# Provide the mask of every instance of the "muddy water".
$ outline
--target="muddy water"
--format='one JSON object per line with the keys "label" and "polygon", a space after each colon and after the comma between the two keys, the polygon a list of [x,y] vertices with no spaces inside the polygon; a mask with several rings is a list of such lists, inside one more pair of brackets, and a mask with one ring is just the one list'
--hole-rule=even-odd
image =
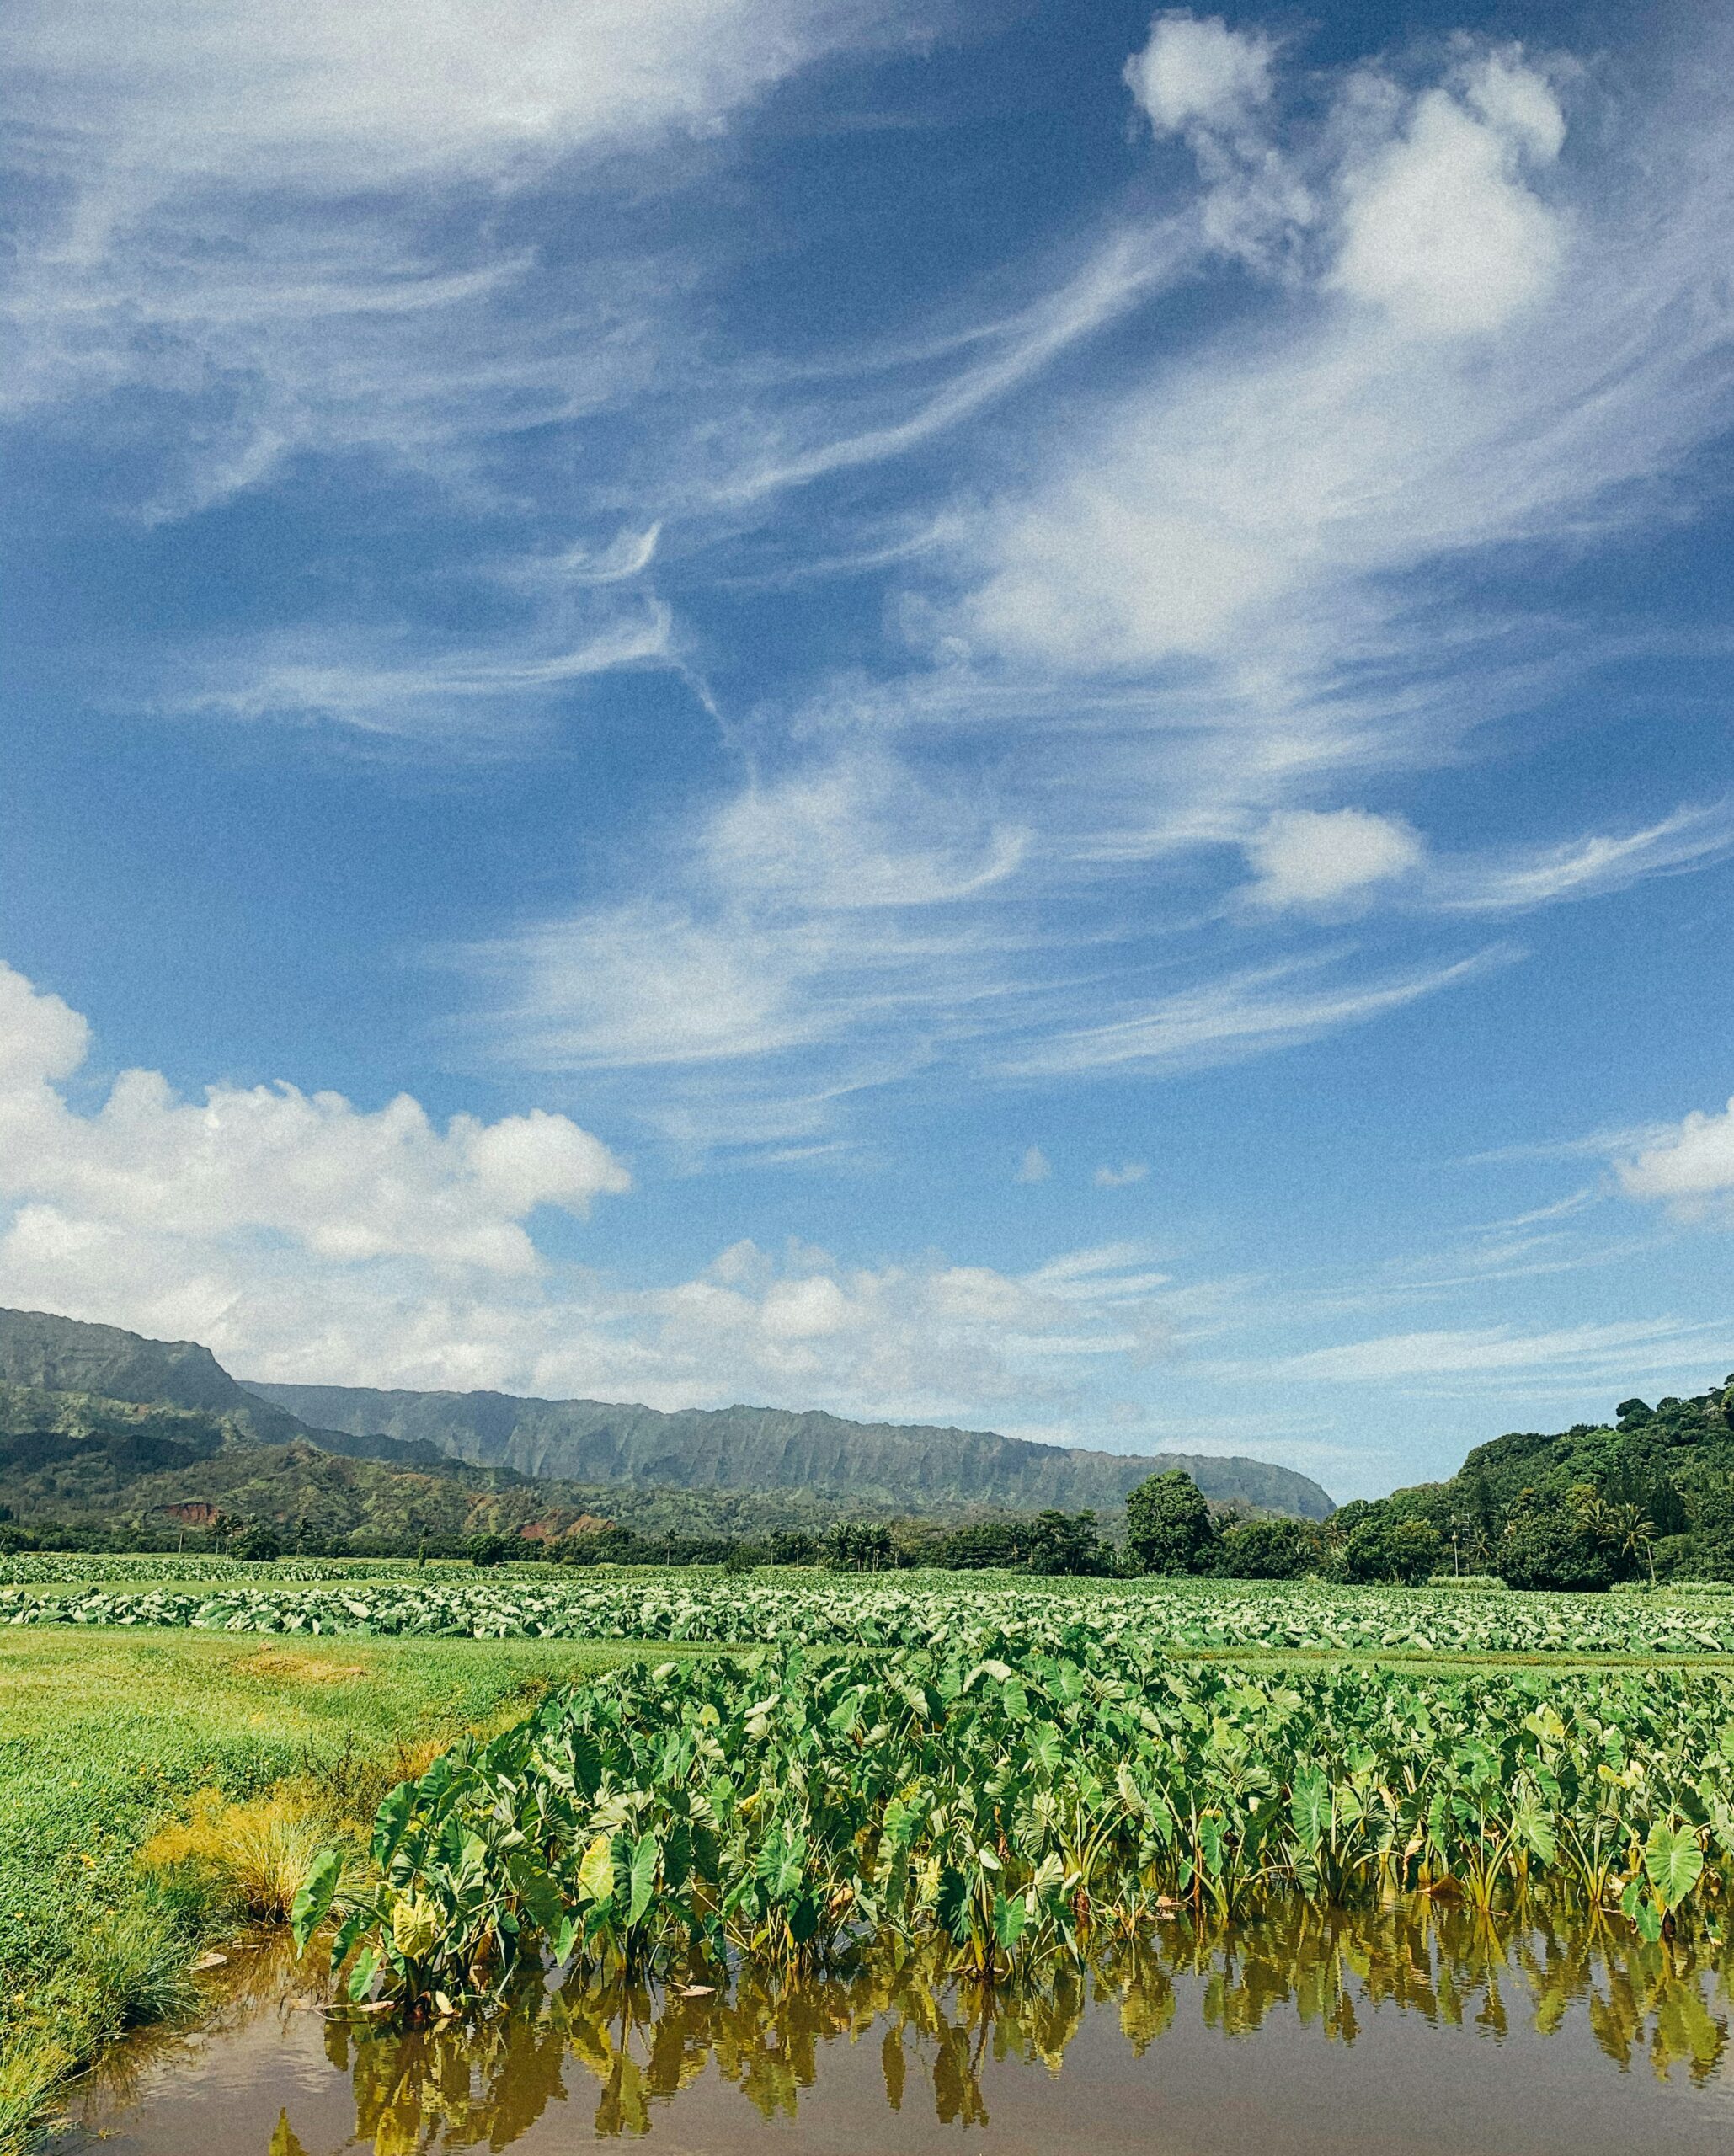
{"label": "muddy water", "polygon": [[1232,1928],[1171,1922],[1156,1940],[1082,1972],[990,1993],[927,1964],[878,1961],[834,1978],[776,1985],[743,1978],[707,1994],[660,1985],[540,1987],[482,2027],[408,2034],[322,2014],[294,1968],[267,1955],[244,1963],[202,2032],[125,2050],[83,2095],[72,2148],[129,2156],[333,2156],[335,2151],[567,2150],[616,2137],[647,2137],[667,2156],[853,2156],[969,2147],[983,2156],[1609,2156],[1734,2148],[1734,2070],[1726,2061],[1734,1951],[1643,1945],[1620,1920],[1490,1925],[1461,1911],[1407,1903],[1353,1917],[1294,1909]]}

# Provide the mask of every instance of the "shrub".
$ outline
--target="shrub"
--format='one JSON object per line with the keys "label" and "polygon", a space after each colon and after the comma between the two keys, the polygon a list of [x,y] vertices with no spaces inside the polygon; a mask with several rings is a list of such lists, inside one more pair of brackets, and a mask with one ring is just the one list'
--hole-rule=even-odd
{"label": "shrub", "polygon": [[1506,1533],[1495,1550],[1497,1569],[1508,1585],[1517,1588],[1584,1592],[1606,1590],[1613,1582],[1619,1568],[1615,1552],[1579,1508],[1548,1502],[1527,1492],[1510,1508]]}
{"label": "shrub", "polygon": [[1437,1566],[1443,1546],[1438,1532],[1423,1520],[1410,1519],[1394,1521],[1376,1515],[1356,1527],[1342,1547],[1342,1560],[1346,1578],[1363,1584],[1387,1583],[1416,1585],[1427,1578]]}

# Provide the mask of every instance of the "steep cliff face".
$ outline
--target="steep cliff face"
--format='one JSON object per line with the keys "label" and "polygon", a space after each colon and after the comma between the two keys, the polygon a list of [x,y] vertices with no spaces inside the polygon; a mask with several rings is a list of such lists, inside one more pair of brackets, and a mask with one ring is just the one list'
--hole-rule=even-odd
{"label": "steep cliff face", "polygon": [[1328,1516],[1332,1502],[1318,1484],[1289,1470],[1250,1459],[1167,1454],[1138,1456],[1034,1444],[990,1432],[854,1422],[821,1412],[748,1406],[666,1413],[643,1406],[524,1398],[494,1392],[436,1393],[236,1381],[200,1343],[155,1342],[120,1329],[33,1312],[0,1310],[0,1385],[189,1411],[221,1418],[235,1437],[274,1446],[309,1442],[328,1452],[381,1460],[397,1468],[453,1463],[602,1489],[805,1493],[832,1502],[918,1513],[976,1507],[1117,1510],[1127,1491],[1155,1471],[1181,1466],[1211,1498],[1313,1519]]}
{"label": "steep cliff face", "polygon": [[853,1422],[827,1414],[747,1406],[666,1413],[641,1406],[525,1398],[491,1392],[437,1393],[259,1383],[251,1387],[264,1399],[324,1428],[420,1441],[479,1465],[507,1465],[523,1474],[599,1484],[737,1490],[795,1488],[919,1510],[962,1505],[1115,1509],[1134,1484],[1164,1468],[1183,1467],[1211,1498],[1317,1520],[1333,1510],[1328,1494],[1304,1476],[1251,1459],[1168,1454],[1138,1456],[1034,1444],[989,1432]]}

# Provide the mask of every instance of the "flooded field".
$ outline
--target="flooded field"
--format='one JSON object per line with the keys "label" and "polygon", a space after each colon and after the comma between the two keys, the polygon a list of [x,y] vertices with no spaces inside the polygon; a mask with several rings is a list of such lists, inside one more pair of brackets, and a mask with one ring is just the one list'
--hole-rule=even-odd
{"label": "flooded field", "polygon": [[229,1989],[201,2031],[125,2047],[80,2095],[72,2148],[126,2156],[335,2156],[335,2151],[553,2150],[642,2136],[674,2156],[745,2156],[768,2145],[829,2156],[968,2146],[992,2156],[1076,2148],[1096,2156],[1411,2153],[1417,2156],[1613,2156],[1617,2150],[1725,2151],[1734,2139],[1734,2078],[1726,2061],[1734,1951],[1717,1944],[1644,1943],[1619,1917],[1486,1921],[1460,1908],[1417,1899],[1355,1915],[1290,1905],[1230,1927],[1174,1916],[1153,1941],[1034,1983],[984,1988],[926,1961],[876,1961],[832,1977],[776,1983],[745,1976],[714,1990],[671,1984],[539,1986],[489,2021],[408,2032],[323,2011],[303,1972],[270,1950],[231,1965]]}

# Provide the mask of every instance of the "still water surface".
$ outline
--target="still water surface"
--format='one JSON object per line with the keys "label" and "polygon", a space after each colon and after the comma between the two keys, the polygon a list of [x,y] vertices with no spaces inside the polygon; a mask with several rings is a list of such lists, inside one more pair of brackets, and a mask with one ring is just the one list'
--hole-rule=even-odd
{"label": "still water surface", "polygon": [[968,2149],[975,2156],[1588,2156],[1734,2149],[1734,2071],[1726,2060],[1734,1950],[1637,1941],[1620,1919],[1483,1923],[1467,1912],[1417,1901],[1353,1915],[1291,1908],[1230,1928],[1173,1919],[1154,1942],[1037,1985],[987,1991],[926,1963],[878,1961],[838,1977],[777,1985],[744,1977],[721,1991],[687,1995],[677,1986],[542,1988],[483,2027],[408,2033],[323,2015],[293,1965],[267,1953],[238,1965],[230,1993],[203,2031],[125,2049],[83,2095],[73,2148],[90,2156],[334,2156],[337,2151],[567,2151],[611,2137],[645,2136],[664,2156],[856,2156]]}

